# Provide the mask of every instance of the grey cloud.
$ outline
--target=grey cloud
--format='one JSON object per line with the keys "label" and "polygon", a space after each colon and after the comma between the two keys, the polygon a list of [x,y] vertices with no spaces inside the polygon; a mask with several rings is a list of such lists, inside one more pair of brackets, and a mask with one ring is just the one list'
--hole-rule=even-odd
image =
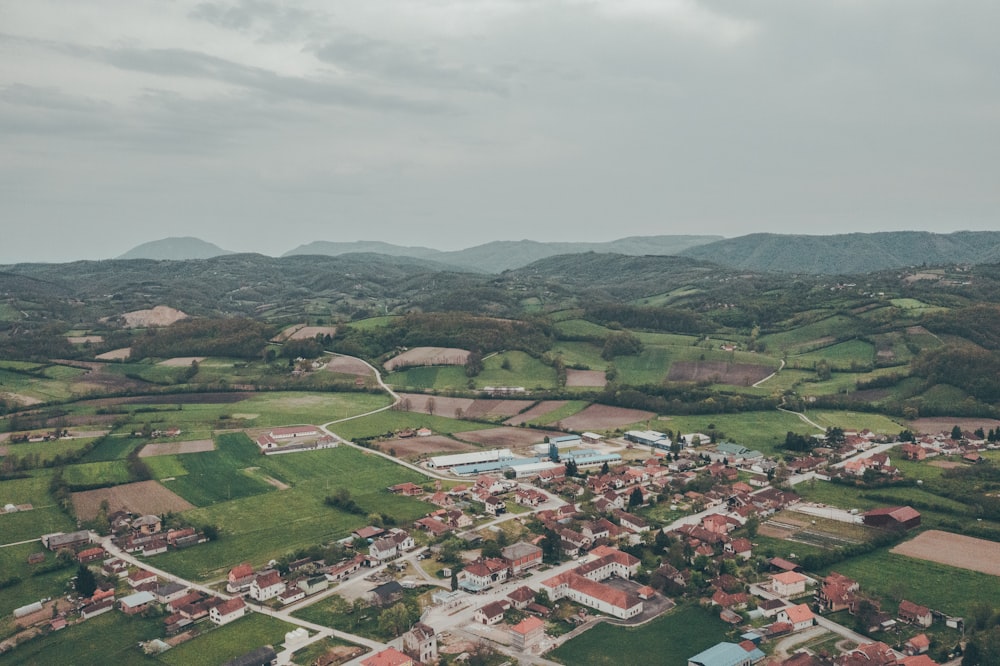
{"label": "grey cloud", "polygon": [[317,57],[327,63],[379,77],[384,77],[402,84],[503,94],[507,94],[507,86],[498,72],[487,68],[448,63],[430,47],[406,47],[356,33],[342,32],[333,39],[327,41],[315,51]]}
{"label": "grey cloud", "polygon": [[325,21],[322,15],[282,3],[262,0],[240,0],[234,3],[212,1],[199,3],[189,14],[191,18],[207,22],[221,28],[254,34],[264,41],[284,40],[296,34],[312,31]]}
{"label": "grey cloud", "polygon": [[366,108],[376,110],[421,113],[436,113],[445,111],[446,107],[441,102],[367,90],[361,87],[341,84],[336,82],[285,76],[262,68],[241,64],[225,59],[185,49],[140,49],[136,48],[100,49],[73,47],[74,51],[85,53],[121,69],[163,76],[175,76],[211,80],[260,92],[278,99],[286,99],[325,105]]}

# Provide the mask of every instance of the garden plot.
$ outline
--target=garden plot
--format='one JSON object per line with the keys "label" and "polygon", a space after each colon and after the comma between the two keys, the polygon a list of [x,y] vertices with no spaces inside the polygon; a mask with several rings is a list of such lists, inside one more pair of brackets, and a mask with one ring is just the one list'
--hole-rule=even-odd
{"label": "garden plot", "polygon": [[195,506],[164,487],[158,481],[145,481],[112,487],[73,493],[72,498],[75,513],[81,520],[91,520],[99,514],[102,502],[108,501],[108,513],[124,510],[139,514],[151,514],[160,515],[170,512],[178,513],[195,507]]}

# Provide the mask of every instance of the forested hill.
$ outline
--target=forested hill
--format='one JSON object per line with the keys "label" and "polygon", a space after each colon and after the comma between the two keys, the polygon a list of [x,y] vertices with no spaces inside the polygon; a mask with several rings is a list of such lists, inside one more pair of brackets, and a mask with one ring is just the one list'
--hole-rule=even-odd
{"label": "forested hill", "polygon": [[203,259],[232,254],[233,252],[223,249],[216,245],[193,237],[175,237],[144,243],[133,248],[117,258],[123,260],[136,259],[175,260]]}
{"label": "forested hill", "polygon": [[859,274],[909,266],[994,263],[1000,261],[1000,232],[958,232],[947,234],[907,231],[902,232],[858,233],[824,236],[764,234],[753,234],[689,248],[680,253],[685,256],[714,262],[727,267],[747,270],[820,274]]}

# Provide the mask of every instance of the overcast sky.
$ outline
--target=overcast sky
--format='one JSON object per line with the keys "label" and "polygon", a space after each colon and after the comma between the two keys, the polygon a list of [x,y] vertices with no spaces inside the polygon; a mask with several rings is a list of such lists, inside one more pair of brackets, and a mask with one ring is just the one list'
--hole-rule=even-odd
{"label": "overcast sky", "polygon": [[604,241],[631,235],[707,233],[734,236],[760,231],[821,234],[854,231],[1000,229],[1000,2],[985,1],[863,0],[366,0],[355,2],[320,0],[0,0],[0,263],[113,257],[140,243],[170,236],[194,235],[228,249],[277,255],[311,240],[375,240],[453,250],[499,239]]}

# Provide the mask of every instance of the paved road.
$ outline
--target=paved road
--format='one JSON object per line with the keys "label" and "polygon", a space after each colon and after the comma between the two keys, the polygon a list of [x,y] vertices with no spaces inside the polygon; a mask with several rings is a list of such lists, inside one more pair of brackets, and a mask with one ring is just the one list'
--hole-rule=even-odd
{"label": "paved road", "polygon": [[890,442],[892,443],[881,444],[877,445],[870,449],[861,452],[856,455],[841,461],[832,465],[833,468],[843,468],[848,462],[865,459],[869,458],[879,453],[883,453],[890,450],[894,447],[900,444],[900,442]]}

